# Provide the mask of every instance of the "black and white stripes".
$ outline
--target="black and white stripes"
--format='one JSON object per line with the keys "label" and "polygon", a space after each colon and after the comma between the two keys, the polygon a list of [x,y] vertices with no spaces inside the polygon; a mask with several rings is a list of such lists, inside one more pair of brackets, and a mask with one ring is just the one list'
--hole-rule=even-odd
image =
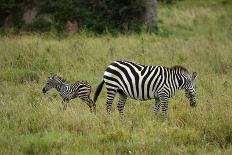
{"label": "black and white stripes", "polygon": [[180,66],[175,66],[171,68],[160,66],[147,66],[127,61],[113,61],[106,69],[104,73],[104,77],[101,83],[98,87],[95,93],[94,102],[96,101],[104,83],[106,83],[107,95],[107,111],[111,112],[112,103],[116,93],[120,93],[118,104],[117,106],[121,116],[123,116],[123,111],[125,102],[128,97],[139,100],[144,100],[155,99],[156,101],[154,108],[154,112],[157,112],[161,106],[164,116],[167,117],[168,99],[173,96],[176,92],[178,90],[184,89],[188,98],[189,98],[191,106],[195,106],[196,101],[195,98],[195,82],[196,72],[194,72],[192,76],[189,75],[187,70]]}
{"label": "black and white stripes", "polygon": [[44,94],[45,93],[52,88],[54,88],[58,91],[61,96],[63,100],[64,109],[68,108],[67,107],[67,104],[70,100],[75,98],[78,97],[89,106],[91,112],[94,111],[95,113],[95,105],[91,98],[90,99],[91,87],[87,81],[78,81],[73,84],[66,83],[61,77],[54,75],[53,75],[49,77],[46,84],[42,90]]}

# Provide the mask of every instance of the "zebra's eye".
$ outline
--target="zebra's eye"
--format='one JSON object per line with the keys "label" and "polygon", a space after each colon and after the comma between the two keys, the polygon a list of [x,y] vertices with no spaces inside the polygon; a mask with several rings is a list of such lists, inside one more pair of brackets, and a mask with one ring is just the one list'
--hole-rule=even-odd
{"label": "zebra's eye", "polygon": [[46,84],[49,85],[48,81]]}

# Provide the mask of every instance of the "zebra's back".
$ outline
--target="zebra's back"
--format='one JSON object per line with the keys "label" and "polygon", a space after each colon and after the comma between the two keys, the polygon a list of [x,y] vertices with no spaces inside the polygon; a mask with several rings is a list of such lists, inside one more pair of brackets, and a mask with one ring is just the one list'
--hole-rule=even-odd
{"label": "zebra's back", "polygon": [[86,81],[76,81],[73,85],[73,87],[77,90],[78,94],[90,94],[91,92],[91,85]]}

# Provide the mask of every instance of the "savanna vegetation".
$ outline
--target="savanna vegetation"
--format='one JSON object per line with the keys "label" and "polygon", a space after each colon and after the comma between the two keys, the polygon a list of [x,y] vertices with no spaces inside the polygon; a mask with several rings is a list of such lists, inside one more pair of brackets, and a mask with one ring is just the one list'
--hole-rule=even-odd
{"label": "savanna vegetation", "polygon": [[[104,0],[32,0],[34,1],[26,0],[12,0],[10,1],[6,0],[2,0],[0,7],[0,27],[13,28],[16,33],[18,30],[44,32],[51,31],[61,33],[65,30],[65,28],[67,21],[73,21],[77,22],[78,27],[87,29],[90,31],[100,33],[108,32],[115,33],[119,31],[124,32],[131,30],[137,32],[141,31],[142,25],[142,17],[144,13],[145,9],[144,1],[148,0]],[[27,17],[29,21],[25,20]]]}
{"label": "savanna vegetation", "polygon": [[[99,35],[83,30],[77,34],[60,37],[51,33],[41,34],[34,34],[4,35],[0,39],[0,154],[179,154],[232,154],[232,46],[232,2],[223,0],[193,1],[188,1],[179,1],[169,6],[162,4],[158,6],[159,14],[159,29],[157,34],[149,34],[145,33],[124,35],[120,34],[115,35],[109,34]],[[159,118],[154,118],[152,112],[153,100],[144,102],[128,99],[125,108],[125,118],[123,123],[119,121],[118,112],[116,108],[116,98],[113,105],[113,111],[111,116],[106,114],[105,106],[106,96],[104,89],[97,101],[97,115],[90,114],[87,106],[79,99],[72,100],[66,111],[61,110],[61,98],[55,90],[42,95],[42,89],[50,72],[58,74],[71,82],[78,80],[87,80],[92,86],[94,91],[101,80],[105,69],[108,64],[117,59],[129,60],[148,65],[157,65],[172,66],[177,64],[186,67],[191,74],[194,70],[198,73],[197,84],[197,107],[192,110],[183,92],[178,92],[169,102],[169,117],[167,121],[163,121]]]}

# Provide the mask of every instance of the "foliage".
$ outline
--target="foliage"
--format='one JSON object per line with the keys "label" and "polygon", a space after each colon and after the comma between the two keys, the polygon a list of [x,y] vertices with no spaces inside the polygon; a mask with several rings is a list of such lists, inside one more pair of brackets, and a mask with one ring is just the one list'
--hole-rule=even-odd
{"label": "foliage", "polygon": [[[75,20],[78,21],[79,25],[93,31],[98,32],[102,32],[107,30],[111,31],[112,30],[118,31],[123,30],[137,30],[141,25],[141,17],[144,10],[142,0],[126,0],[128,1],[120,0],[65,0],[52,0],[32,1],[25,0],[21,1],[3,1],[1,7],[2,12],[1,14],[2,19],[4,19],[11,14],[13,17],[14,25],[16,22],[21,20],[23,13],[26,8],[36,7],[39,8],[39,14],[51,14],[53,20],[50,24],[54,26],[59,31],[63,30],[65,25],[68,20],[73,21]],[[37,21],[30,27],[43,31],[45,27],[50,27],[46,24],[39,24],[44,27],[36,27],[37,23],[41,22],[43,23],[45,22],[41,21]],[[23,27],[24,25],[22,21],[16,25]],[[4,20],[2,20],[2,23],[0,23],[0,26],[3,25]]]}

